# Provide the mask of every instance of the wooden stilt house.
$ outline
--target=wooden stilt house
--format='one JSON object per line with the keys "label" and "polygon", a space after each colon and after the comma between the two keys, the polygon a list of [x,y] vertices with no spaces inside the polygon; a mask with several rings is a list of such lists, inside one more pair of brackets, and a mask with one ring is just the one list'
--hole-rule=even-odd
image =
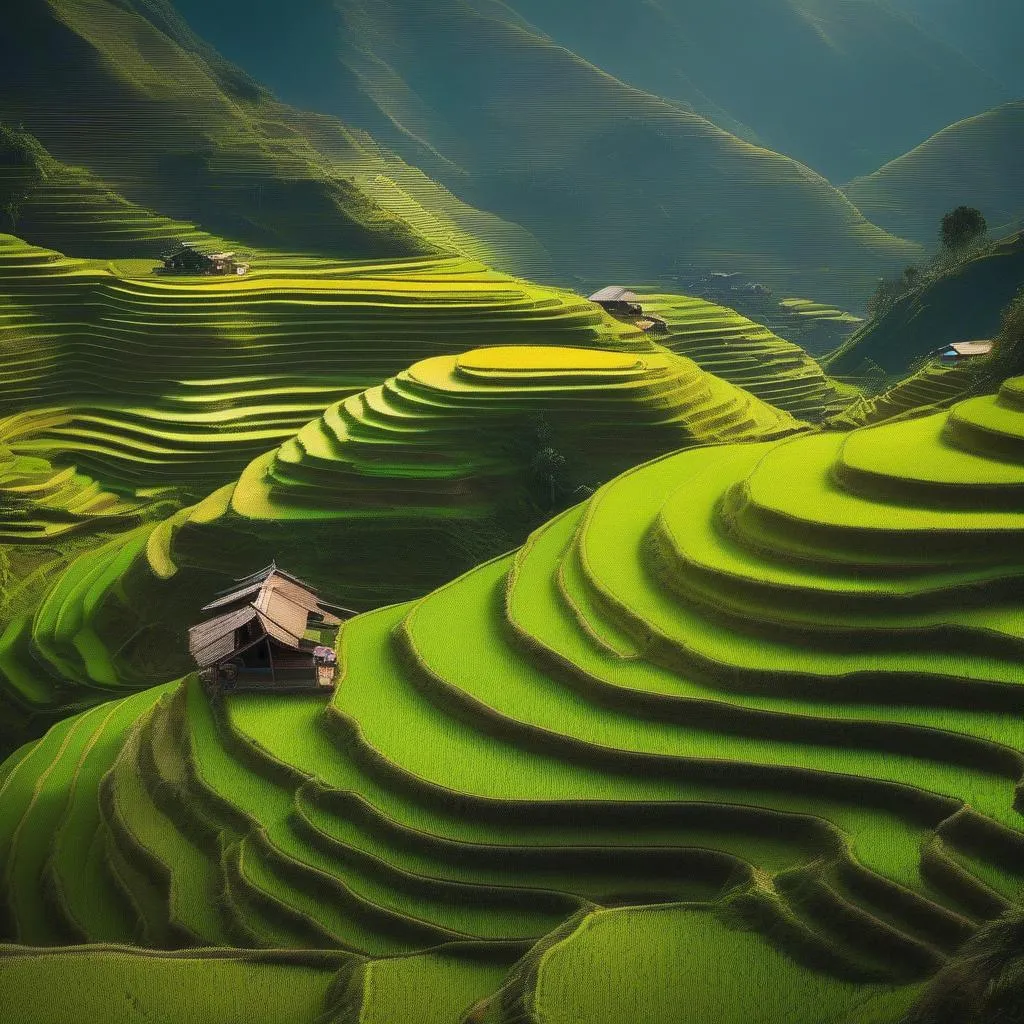
{"label": "wooden stilt house", "polygon": [[645,332],[664,333],[668,330],[667,323],[660,317],[644,311],[638,296],[633,292],[622,286],[608,286],[591,295],[589,300],[599,305],[616,318],[633,324]]}
{"label": "wooden stilt house", "polygon": [[322,604],[313,588],[273,565],[238,582],[202,609],[213,616],[189,630],[189,647],[205,682],[218,693],[247,690],[285,691],[331,689],[334,685],[336,672],[333,639],[342,620],[356,613]]}

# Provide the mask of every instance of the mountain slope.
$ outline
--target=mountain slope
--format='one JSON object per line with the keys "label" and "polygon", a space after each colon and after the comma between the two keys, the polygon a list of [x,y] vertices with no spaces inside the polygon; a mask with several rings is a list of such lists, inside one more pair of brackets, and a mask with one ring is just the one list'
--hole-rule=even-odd
{"label": "mountain slope", "polygon": [[[160,521],[157,516],[86,552],[63,572],[54,572],[29,621],[30,601],[19,601],[20,622],[10,625],[0,646],[0,707],[29,714],[94,703],[126,689],[152,685],[189,670],[187,655],[180,643],[180,622],[194,614],[194,597],[213,579],[245,569],[267,551],[347,607],[372,607],[415,596],[518,542],[556,506],[562,507],[632,465],[667,451],[722,441],[774,439],[807,429],[807,425],[670,352],[633,350],[612,343],[604,350],[555,346],[498,346],[421,360],[391,379],[332,405],[274,449],[259,455],[226,487]],[[161,483],[223,471],[243,452],[242,442],[270,447],[285,418],[262,415],[247,438],[237,426],[232,437],[180,426],[165,435],[152,431],[163,447],[157,454],[137,437],[138,410],[108,407],[70,409],[64,417],[19,417],[24,434],[9,441],[15,453],[60,450],[62,458]],[[344,582],[323,551],[345,551]],[[546,451],[553,451],[562,468],[544,473]],[[187,450],[175,459],[163,452],[174,444]],[[575,340],[570,326],[560,328],[567,342]]]}
{"label": "mountain slope", "polygon": [[[153,949],[236,946],[343,950],[373,958],[452,953],[525,953],[485,1020],[511,1024],[552,994],[550,1022],[594,1020],[597,983],[615,999],[644,990],[641,1020],[680,1020],[661,999],[732,943],[711,921],[705,939],[665,944],[687,903],[717,901],[754,976],[786,974],[779,952],[816,971],[815,1016],[783,1019],[858,1020],[851,984],[864,996],[924,979],[1020,894],[1024,841],[1018,791],[1024,767],[1021,597],[1024,470],[1024,379],[943,412],[843,433],[807,433],[763,443],[713,445],[674,453],[626,472],[534,532],[524,545],[417,599],[349,619],[337,641],[341,680],[333,693],[234,692],[213,700],[195,676],[103,704],[62,723],[0,766],[0,936],[27,945],[132,941]],[[89,632],[72,600],[54,601],[63,650],[90,653]],[[603,917],[620,938],[585,949]],[[345,551],[329,548],[322,560],[344,579]],[[449,980],[441,969],[422,981],[423,1000]],[[823,1010],[843,989],[850,1016]],[[750,928],[774,948],[734,935]],[[595,915],[631,904],[653,909]],[[628,1020],[623,1007],[602,1020]]]}
{"label": "mountain slope", "polygon": [[[254,0],[244,20],[228,19],[209,5],[183,4],[196,28],[291,102],[334,114],[363,127],[450,187],[465,200],[524,226],[547,246],[561,272],[587,280],[623,278],[631,283],[660,278],[685,261],[716,268],[748,270],[789,294],[809,294],[849,305],[861,303],[879,267],[913,258],[914,247],[878,231],[824,179],[796,162],[744,142],[683,107],[622,83],[508,14],[506,6],[454,0],[440,4],[314,0],[282,48],[275,47],[281,8],[278,0]],[[303,60],[301,75],[294,66],[299,52]]]}
{"label": "mountain slope", "polygon": [[631,0],[604,0],[599,4],[577,1],[509,0],[509,4],[561,43],[617,77],[654,94],[689,105],[714,122],[804,162],[834,181],[849,180],[906,150],[924,135],[1013,95],[949,44],[929,34],[881,1],[851,3],[833,0],[723,0],[712,3],[666,0],[651,5]]}
{"label": "mountain slope", "polygon": [[1020,58],[1020,41],[1024,36],[1024,7],[1016,0],[886,0],[892,7],[911,16],[925,29],[968,57],[1007,87],[1015,96],[1024,92],[1024,70]]}
{"label": "mountain slope", "polygon": [[853,181],[843,189],[868,218],[894,233],[930,245],[936,241],[942,215],[962,204],[980,208],[993,230],[1018,228],[1024,216],[1024,183],[1019,172],[1020,155],[1024,147],[1024,100],[1004,105],[951,125],[914,149],[867,176]]}
{"label": "mountain slope", "polygon": [[257,245],[354,257],[411,255],[447,250],[503,258],[511,270],[545,264],[539,245],[521,229],[465,206],[425,176],[380,148],[363,132],[350,130],[336,120],[288,108],[198,40],[164,0],[27,0],[0,9],[0,119],[24,124],[59,161],[85,167],[128,200],[180,220],[196,222],[212,233]]}
{"label": "mountain slope", "polygon": [[901,298],[883,315],[869,322],[823,362],[831,374],[863,374],[868,366],[880,367],[891,377],[903,377],[921,359],[933,350],[958,341],[993,338],[999,328],[1002,311],[1024,284],[1024,232],[988,246],[983,251]]}

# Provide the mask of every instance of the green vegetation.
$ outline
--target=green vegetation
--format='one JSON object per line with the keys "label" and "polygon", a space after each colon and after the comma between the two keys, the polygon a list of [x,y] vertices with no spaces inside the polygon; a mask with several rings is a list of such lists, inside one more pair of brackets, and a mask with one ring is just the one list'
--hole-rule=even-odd
{"label": "green vegetation", "polygon": [[22,130],[13,129],[0,122],[0,208],[6,213],[12,231],[16,230],[25,203],[45,177],[45,154],[36,140]]}
{"label": "green vegetation", "polygon": [[779,953],[759,935],[732,928],[704,908],[669,906],[661,908],[630,908],[598,911],[582,919],[574,930],[544,944],[535,954],[537,963],[520,997],[536,1024],[611,1024],[636,1019],[655,1024],[705,1024],[709,1019],[724,1024],[892,1024],[915,990],[847,983],[810,971]]}
{"label": "green vegetation", "polygon": [[901,1024],[998,1024],[1019,1018],[1024,1010],[1024,989],[1021,984],[1022,957],[1024,948],[1024,920],[1018,908],[981,929],[927,988],[921,999],[902,1020]]}
{"label": "green vegetation", "polygon": [[924,415],[944,408],[974,392],[985,379],[984,374],[979,374],[977,367],[966,364],[945,365],[937,360],[929,360],[919,369],[894,385],[872,396],[862,396],[824,423],[828,427],[846,430],[874,424],[905,415]]}
{"label": "green vegetation", "polygon": [[965,203],[979,209],[996,237],[1019,230],[1024,212],[1024,194],[1016,169],[1024,118],[1024,101],[1017,100],[954,123],[873,173],[853,181],[843,190],[868,218],[894,234],[928,245],[934,245],[936,226],[944,215]]}
{"label": "green vegetation", "polygon": [[991,363],[990,373],[994,379],[1001,380],[1014,376],[1024,371],[1024,284],[1003,311],[1002,319]]}
{"label": "green vegetation", "polygon": [[616,323],[574,294],[507,277],[464,258],[426,258],[392,261],[342,261],[263,254],[245,279],[155,277],[152,262],[122,261],[118,265],[69,258],[0,235],[0,306],[6,327],[0,354],[5,372],[0,391],[5,407],[3,441],[16,454],[48,459],[55,451],[104,484],[122,488],[185,487],[198,496],[231,479],[253,458],[284,440],[333,401],[379,381],[432,352],[447,352],[465,338],[477,343],[543,342],[652,348],[637,329]]}
{"label": "green vegetation", "polygon": [[[785,294],[809,294],[856,309],[876,275],[918,258],[920,247],[879,230],[816,171],[757,144],[766,136],[724,131],[704,102],[685,107],[673,93],[651,94],[564,45],[564,22],[588,21],[606,34],[610,19],[623,22],[616,43],[653,15],[605,3],[599,13],[576,2],[557,14],[504,3],[410,6],[409,0],[383,0],[370,6],[352,0],[307,2],[287,44],[281,42],[279,6],[272,0],[258,0],[241,20],[207,4],[190,2],[182,7],[198,32],[289,101],[360,126],[466,200],[522,227],[543,244],[562,279],[664,281],[681,258],[710,270],[745,270]],[[644,64],[670,62],[679,73],[681,52],[702,63],[718,52],[710,76],[734,81],[753,63],[764,67],[756,92],[766,98],[769,82],[778,82],[778,51],[756,30],[737,57],[736,25],[758,22],[757,5],[746,3],[695,12],[690,4],[673,3],[666,29],[642,35]],[[786,110],[784,119],[809,141],[822,137],[826,123],[860,145],[869,132],[855,132],[833,107],[864,91],[859,87],[827,91],[802,88],[801,97],[824,107],[804,118],[769,101],[761,112]],[[824,46],[809,28],[810,13],[775,2],[769,15],[787,25],[779,44],[788,54],[792,33],[801,52],[811,49],[835,66],[837,46]],[[948,91],[948,82],[932,70],[914,97]],[[877,5],[871,5],[873,62],[876,43],[887,39]],[[530,24],[535,16],[561,22],[550,36]],[[843,35],[849,4],[832,28]],[[706,45],[720,30],[728,41]],[[899,152],[920,129],[890,151]],[[726,129],[743,130],[726,117]],[[829,69],[815,67],[815,81]]]}
{"label": "green vegetation", "polygon": [[[644,458],[696,443],[773,438],[806,429],[805,424],[678,356],[608,335],[609,349],[504,345],[423,360],[380,385],[334,404],[277,448],[255,459],[233,483],[166,518],[129,519],[117,536],[84,552],[50,581],[30,619],[22,612],[5,637],[9,666],[0,687],[8,702],[35,710],[93,702],[129,687],[151,685],[190,668],[179,634],[200,603],[195,598],[269,549],[345,605],[377,604],[420,593],[518,542],[556,506],[578,501],[577,489],[596,485]],[[341,577],[322,551],[346,550],[346,571]],[[827,381],[811,360],[795,365],[826,390]],[[475,311],[478,335],[484,330],[486,307]],[[555,330],[573,340],[572,318]],[[151,461],[138,472],[153,473]],[[524,327],[535,322],[523,312]],[[224,439],[212,432],[210,445]],[[110,414],[110,429],[121,426]]]}
{"label": "green vegetation", "polygon": [[1024,80],[1019,60],[1019,40],[1024,29],[1024,12],[1015,0],[988,0],[984,8],[984,17],[979,17],[979,9],[974,0],[892,0],[893,6],[911,15],[933,35],[986,70],[994,78],[1014,92],[1019,92]]}
{"label": "green vegetation", "polygon": [[[73,259],[0,234],[0,398],[4,406],[0,430],[0,568],[4,589],[0,610],[0,741],[7,750],[31,726],[29,719],[48,709],[80,707],[115,692],[172,678],[184,668],[180,628],[194,616],[198,597],[280,544],[280,528],[219,534],[208,530],[187,582],[173,594],[156,584],[176,570],[169,553],[177,534],[224,517],[231,495],[216,493],[256,459],[283,443],[332,404],[455,344],[546,344],[650,353],[655,346],[636,329],[616,322],[575,294],[509,277],[463,257],[423,257],[401,260],[343,261],[260,252],[245,279],[153,276],[154,261]],[[409,539],[405,550],[426,562],[423,577],[398,562],[379,580],[381,538],[362,572],[365,590],[338,595],[361,606],[416,593],[522,538],[523,526],[514,537],[500,530],[464,545],[429,530]],[[329,574],[317,544],[336,544],[338,537],[307,535],[293,545],[315,559],[317,579]],[[389,555],[404,547],[399,535],[389,537]],[[96,244],[110,236],[101,222],[97,231]],[[630,458],[654,454],[640,446]],[[664,445],[677,435],[666,427]]]}
{"label": "green vegetation", "polygon": [[[517,52],[514,37],[508,40],[510,60],[522,55],[531,39],[547,37],[622,81],[701,115],[741,137],[791,155],[837,183],[867,172],[944,126],[1020,92],[998,87],[974,62],[886,4],[847,4],[833,0],[723,0],[713,6],[677,0],[641,5],[626,0],[604,0],[599,8],[574,0],[554,5],[538,0],[511,0],[500,3],[469,3],[417,27],[432,49],[435,25],[464,41],[466,53],[493,40],[506,27],[526,36]],[[221,51],[292,102],[311,109],[328,109],[378,134],[384,114],[404,116],[398,126],[423,128],[414,117],[447,80],[439,71],[430,88],[406,71],[404,81],[418,87],[412,96],[377,72],[372,105],[359,101],[352,78],[364,68],[353,51],[360,45],[380,50],[391,40],[381,38],[407,10],[401,3],[389,4],[371,20],[359,20],[356,4],[307,3],[287,35],[280,31],[280,9],[271,2],[257,0],[251,22],[242,24],[198,0],[177,0],[176,7]],[[456,142],[433,125],[429,141],[453,160]],[[532,90],[520,86],[521,103],[533,104]],[[991,18],[992,0],[986,0],[985,18],[971,17],[972,24]],[[412,157],[414,138],[408,138],[405,153],[415,163],[426,157]],[[779,55],[784,54],[787,74],[779,74]],[[392,123],[389,141],[399,135]],[[390,63],[402,74],[406,65]]]}
{"label": "green vegetation", "polygon": [[28,0],[0,14],[0,121],[19,126],[18,143],[30,147],[47,173],[18,211],[18,227],[41,245],[98,257],[129,255],[156,258],[167,235],[193,237],[198,230],[252,246],[346,258],[396,258],[444,252],[482,259],[516,272],[547,270],[548,260],[540,245],[521,228],[470,207],[364,134],[328,117],[294,109],[276,101],[265,88],[225,61],[185,25],[169,3],[141,8],[113,1]]}
{"label": "green vegetation", "polygon": [[161,1020],[184,1024],[314,1024],[319,1020],[338,972],[349,969],[350,957],[340,954],[276,951],[271,954],[236,951],[191,951],[187,953],[151,953],[134,948],[99,945],[93,947],[46,951],[14,946],[0,946],[0,986],[7,1008],[16,1007],[18,1024],[65,1024],[69,1021],[101,1021],[105,1024],[137,1024],[141,1020]]}
{"label": "green vegetation", "polygon": [[[1020,895],[1023,835],[1016,800],[1024,765],[1021,719],[1020,494],[1024,492],[1024,380],[1010,380],[998,394],[861,429],[675,452],[621,475],[532,534],[527,544],[422,597],[350,620],[338,640],[342,675],[333,697],[238,694],[212,705],[194,677],[104,705],[63,722],[0,768],[0,859],[8,936],[37,944],[134,940],[155,948],[195,945],[344,950],[370,959],[333,988],[339,1020],[391,1021],[422,991],[435,1021],[517,1021],[622,1020],[620,1000],[641,999],[646,1020],[677,1020],[680,1012],[774,1024],[811,1002],[825,1020],[892,1022],[947,957]],[[582,392],[649,386],[654,354],[498,350],[414,367],[409,379],[473,393],[519,376],[541,387],[577,374]],[[54,641],[74,633],[80,614],[71,597],[52,597]],[[82,567],[93,595],[125,569],[119,552],[108,567]],[[67,853],[92,828],[96,857],[87,873]],[[99,658],[80,629],[78,656]],[[716,911],[680,905],[718,901]]]}
{"label": "green vegetation", "polygon": [[574,453],[576,476],[600,482],[635,463],[638,454],[663,452],[689,443],[772,436],[801,429],[799,422],[695,366],[692,362],[666,354],[626,354],[590,350],[522,346],[474,350],[461,356],[440,356],[418,363],[381,386],[340,402],[269,456],[253,463],[240,480],[231,503],[235,513],[250,519],[327,519],[486,515],[516,499],[526,473],[508,442],[527,431],[531,418],[543,414],[557,449]]}
{"label": "green vegetation", "polygon": [[820,303],[809,299],[793,298],[780,299],[779,305],[782,310],[794,317],[814,321],[827,321],[842,324],[854,324],[863,322],[861,318],[825,303]]}
{"label": "green vegetation", "polygon": [[1000,327],[1000,315],[1024,282],[1024,234],[1018,234],[967,250],[950,258],[940,258],[915,280],[912,291],[899,287],[900,294],[874,319],[865,324],[842,347],[822,361],[828,372],[842,376],[866,376],[871,369],[883,371],[883,378],[895,382],[917,368],[919,362],[934,351],[954,342],[994,338]]}
{"label": "green vegetation", "polygon": [[[665,320],[669,332],[655,336],[658,342],[677,354],[691,359],[704,370],[750,392],[765,402],[807,421],[816,422],[835,412],[857,397],[857,392],[828,377],[817,362],[800,347],[782,339],[763,326],[725,307],[700,299],[664,294],[643,295],[644,308]],[[814,304],[820,312],[822,304]]]}
{"label": "green vegetation", "polygon": [[[894,1024],[897,1016],[1009,1006],[1019,980],[1017,906],[1024,890],[1024,620],[1021,615],[1024,449],[1020,276],[1024,236],[988,243],[989,192],[946,216],[941,253],[924,268],[920,244],[886,233],[815,171],[758,144],[786,137],[834,165],[871,157],[856,122],[858,53],[890,67],[893,47],[918,46],[898,81],[935,88],[897,97],[872,145],[885,147],[914,108],[921,124],[974,75],[891,11],[824,0],[727,0],[720,10],[669,0],[623,20],[616,0],[596,10],[483,0],[436,5],[313,0],[289,13],[261,0],[229,20],[246,67],[283,60],[281,93],[321,112],[290,108],[198,37],[168,0],[26,0],[0,13],[0,215],[13,233],[0,235],[0,1007],[30,1024],[86,1019],[241,1024],[670,1024]],[[211,595],[272,558],[356,614],[338,632],[338,681],[330,692],[208,692],[183,643]],[[675,278],[747,295],[769,324],[843,337],[872,279],[891,273],[873,302],[874,318],[831,357],[830,368],[860,381],[915,371],[873,397],[834,377],[804,350],[729,308],[663,290]],[[751,106],[720,75],[755,76],[783,44],[806,76],[828,51],[835,66],[780,123],[772,74]],[[564,289],[520,276],[637,281],[651,334]],[[253,269],[240,277],[153,273],[159,253],[175,242],[235,250]],[[992,303],[1008,307],[985,373],[921,360],[954,331],[980,336]],[[619,19],[615,78],[561,43]],[[732,60],[713,41],[729,26]],[[380,146],[368,128],[434,178]]]}
{"label": "green vegetation", "polygon": [[945,214],[941,221],[940,239],[943,249],[952,252],[957,252],[977,243],[987,232],[988,226],[983,214],[974,207],[960,206]]}

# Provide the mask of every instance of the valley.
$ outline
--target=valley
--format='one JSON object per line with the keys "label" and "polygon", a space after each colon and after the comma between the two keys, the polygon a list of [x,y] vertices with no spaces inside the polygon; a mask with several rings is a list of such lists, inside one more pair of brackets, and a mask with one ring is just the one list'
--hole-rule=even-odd
{"label": "valley", "polygon": [[935,1024],[993,1024],[1019,994],[1023,843],[1024,299],[1019,85],[997,34],[1015,23],[1010,5],[904,0],[541,4],[528,0],[253,1],[244,11],[194,0],[23,0],[0,11],[0,1018],[29,1024],[627,1024]]}

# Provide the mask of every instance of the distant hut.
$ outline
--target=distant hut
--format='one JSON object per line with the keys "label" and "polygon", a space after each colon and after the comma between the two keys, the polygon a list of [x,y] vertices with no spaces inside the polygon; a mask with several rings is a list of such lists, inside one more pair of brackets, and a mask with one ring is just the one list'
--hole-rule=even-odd
{"label": "distant hut", "polygon": [[182,244],[161,256],[163,267],[156,270],[163,273],[205,275],[246,275],[250,264],[239,262],[233,252],[207,253],[194,246]]}
{"label": "distant hut", "polygon": [[956,364],[976,358],[990,355],[993,350],[994,342],[987,340],[978,340],[953,343],[936,350],[932,354],[933,358],[938,358],[943,364]]}
{"label": "distant hut", "polygon": [[661,318],[644,311],[637,295],[623,286],[608,286],[596,292],[588,298],[599,305],[615,318],[629,322],[644,331],[667,332],[668,328],[667,323]]}
{"label": "distant hut", "polygon": [[333,646],[329,641],[344,618],[356,614],[321,602],[313,588],[273,565],[239,581],[201,610],[215,615],[189,630],[189,649],[205,681],[216,693],[243,690],[266,691],[301,691],[333,688],[337,669]]}

